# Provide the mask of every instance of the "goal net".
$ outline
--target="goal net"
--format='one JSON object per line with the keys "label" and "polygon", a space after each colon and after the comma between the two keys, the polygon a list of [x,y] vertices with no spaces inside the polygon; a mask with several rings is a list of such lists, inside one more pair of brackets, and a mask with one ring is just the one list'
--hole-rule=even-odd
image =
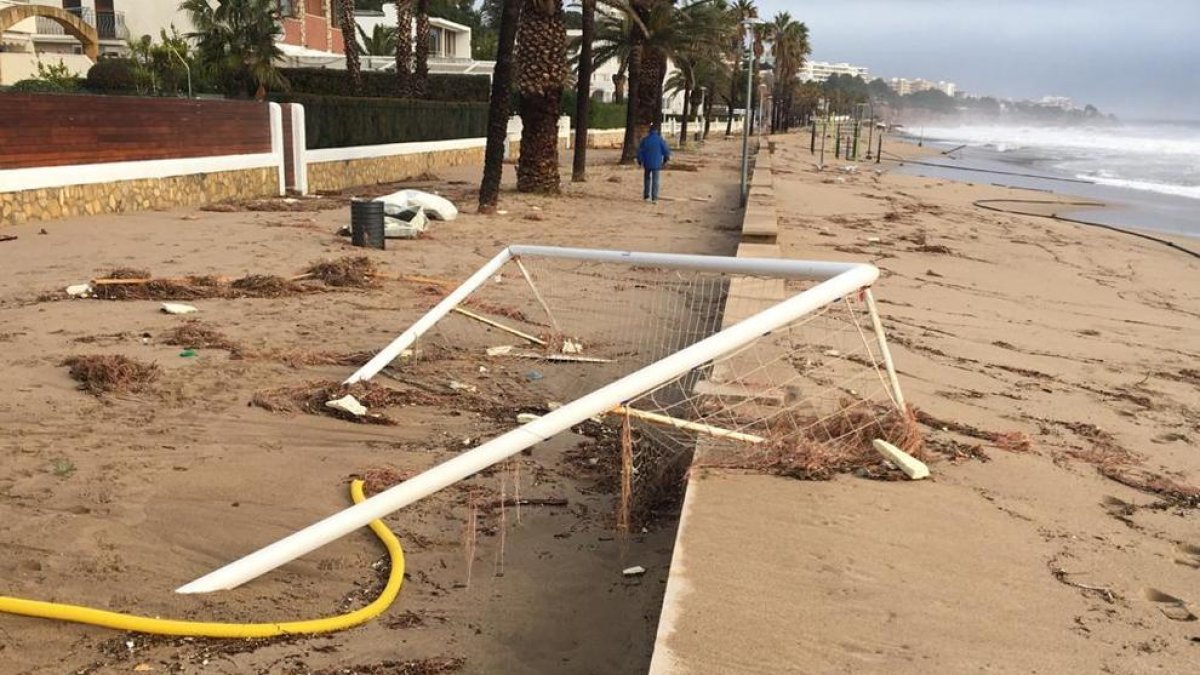
{"label": "goal net", "polygon": [[845,470],[888,471],[870,443],[881,438],[911,452],[920,452],[920,436],[903,401],[869,289],[879,273],[871,265],[625,252],[512,245],[456,288],[439,279],[407,278],[420,285],[432,306],[419,320],[346,381],[351,384],[384,375],[400,382],[436,377],[469,396],[496,398],[484,405],[499,426],[497,437],[447,462],[184,587],[182,593],[230,588],[342,535],[363,520],[384,515],[569,428],[592,439],[584,460],[609,469],[620,487],[616,523],[621,529],[634,525],[667,494],[677,493],[688,466],[723,466],[818,478]]}

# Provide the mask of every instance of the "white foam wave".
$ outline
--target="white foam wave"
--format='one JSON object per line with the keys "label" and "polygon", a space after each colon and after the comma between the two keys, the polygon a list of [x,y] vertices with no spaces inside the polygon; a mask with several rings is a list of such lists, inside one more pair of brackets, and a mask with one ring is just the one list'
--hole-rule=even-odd
{"label": "white foam wave", "polygon": [[1100,127],[1050,127],[983,125],[965,125],[956,127],[928,127],[922,130],[926,139],[975,145],[989,145],[1011,151],[1020,148],[1039,148],[1082,151],[1090,154],[1098,152],[1126,155],[1168,155],[1200,157],[1200,132],[1180,127],[1156,126]]}
{"label": "white foam wave", "polygon": [[1095,181],[1096,183],[1109,186],[1156,192],[1164,194],[1200,199],[1200,186],[1188,186],[1167,184],[1144,181],[1114,178],[1092,175],[1079,175],[1078,177]]}

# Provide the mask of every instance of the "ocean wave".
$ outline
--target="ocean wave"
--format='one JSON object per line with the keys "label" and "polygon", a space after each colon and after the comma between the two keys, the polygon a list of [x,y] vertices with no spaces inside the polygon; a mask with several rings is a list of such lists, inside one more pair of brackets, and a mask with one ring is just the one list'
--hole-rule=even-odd
{"label": "ocean wave", "polygon": [[1190,156],[1200,159],[1200,133],[1186,127],[1160,126],[1101,127],[1050,127],[983,125],[967,125],[956,127],[927,127],[922,130],[926,140],[994,147],[1002,152],[1030,148],[1073,150],[1088,154],[1105,153],[1128,155],[1165,155]]}
{"label": "ocean wave", "polygon": [[1163,194],[1186,197],[1200,200],[1200,186],[1187,186],[1117,178],[1098,175],[1081,174],[1076,177],[1094,181],[1099,184],[1130,189],[1157,192]]}

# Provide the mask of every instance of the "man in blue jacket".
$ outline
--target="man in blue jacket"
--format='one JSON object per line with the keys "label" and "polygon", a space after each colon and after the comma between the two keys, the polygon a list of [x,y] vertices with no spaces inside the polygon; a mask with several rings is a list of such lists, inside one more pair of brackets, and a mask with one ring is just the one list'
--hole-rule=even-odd
{"label": "man in blue jacket", "polygon": [[660,188],[660,172],[670,158],[671,153],[667,143],[661,136],[657,125],[652,125],[648,134],[640,143],[637,156],[638,165],[644,169],[644,200],[657,202]]}

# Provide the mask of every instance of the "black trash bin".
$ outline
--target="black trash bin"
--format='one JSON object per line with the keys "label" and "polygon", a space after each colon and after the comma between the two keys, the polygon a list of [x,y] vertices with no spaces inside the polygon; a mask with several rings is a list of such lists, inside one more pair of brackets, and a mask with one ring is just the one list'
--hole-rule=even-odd
{"label": "black trash bin", "polygon": [[371,200],[354,199],[351,203],[351,243],[355,246],[379,249],[385,249],[384,203],[379,201]]}

